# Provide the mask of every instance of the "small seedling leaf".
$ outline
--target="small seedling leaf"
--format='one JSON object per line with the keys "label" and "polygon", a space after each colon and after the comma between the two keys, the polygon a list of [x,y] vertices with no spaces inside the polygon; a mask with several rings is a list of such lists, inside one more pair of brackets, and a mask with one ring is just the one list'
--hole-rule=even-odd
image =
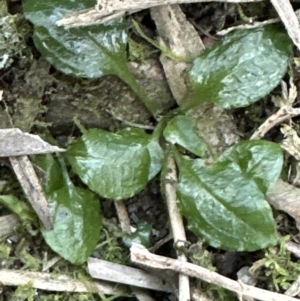
{"label": "small seedling leaf", "polygon": [[177,144],[183,147],[193,153],[201,157],[205,156],[207,151],[206,144],[199,138],[194,130],[196,127],[195,121],[191,117],[187,116],[180,115],[171,119],[164,130],[163,134],[166,140],[173,144]]}

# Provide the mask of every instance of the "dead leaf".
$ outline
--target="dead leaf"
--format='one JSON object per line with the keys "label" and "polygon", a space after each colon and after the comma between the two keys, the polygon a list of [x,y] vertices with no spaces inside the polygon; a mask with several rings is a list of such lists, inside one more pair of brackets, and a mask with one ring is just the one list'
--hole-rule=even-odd
{"label": "dead leaf", "polygon": [[24,155],[39,154],[43,154],[53,152],[61,152],[65,151],[65,150],[56,146],[53,146],[44,141],[37,135],[27,133],[23,133],[20,129],[16,128],[9,129],[0,129],[0,157],[19,156]]}

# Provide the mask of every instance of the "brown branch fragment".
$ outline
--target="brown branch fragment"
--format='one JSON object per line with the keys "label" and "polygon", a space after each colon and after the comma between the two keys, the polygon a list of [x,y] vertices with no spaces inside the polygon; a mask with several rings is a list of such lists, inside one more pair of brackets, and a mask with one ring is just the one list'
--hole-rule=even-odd
{"label": "brown branch fragment", "polygon": [[143,245],[133,244],[130,250],[131,252],[131,261],[138,264],[151,268],[166,270],[170,270],[185,274],[191,277],[194,277],[219,286],[234,292],[241,296],[248,296],[258,298],[262,301],[300,301],[297,299],[277,293],[250,286],[223,276],[217,273],[194,264],[153,254],[149,252]]}
{"label": "brown branch fragment", "polygon": [[15,173],[24,191],[24,192],[36,213],[46,229],[48,230],[52,228],[53,224],[51,218],[49,206],[46,198],[38,178],[32,165],[30,161],[27,156],[19,156],[15,157],[9,157],[10,162]]}
{"label": "brown branch fragment", "polygon": [[300,27],[299,22],[292,6],[289,0],[271,0],[271,2],[276,10],[280,18],[284,24],[290,37],[298,49],[300,49]]}
{"label": "brown branch fragment", "polygon": [[129,14],[145,9],[152,7],[163,5],[174,4],[190,3],[207,2],[215,2],[238,3],[257,2],[261,2],[262,0],[196,0],[156,0],[134,1],[127,0],[127,1],[118,0],[113,0],[109,1],[105,0],[99,0],[96,6],[92,8],[81,10],[76,11],[65,15],[62,19],[57,21],[56,24],[59,26],[64,26],[67,28],[100,24],[124,16],[125,14]]}
{"label": "brown branch fragment", "polygon": [[[171,283],[173,281],[168,281],[167,276],[163,279],[142,270],[111,262],[99,259],[93,258],[88,258],[88,268],[90,275],[94,278],[107,281],[111,281],[117,283],[125,284],[148,289],[161,291],[168,292],[174,292],[174,287]],[[172,277],[170,280],[174,280]]]}
{"label": "brown branch fragment", "polygon": [[291,119],[293,117],[300,115],[300,109],[298,108],[287,108],[283,107],[278,110],[277,113],[269,117],[255,132],[251,137],[251,139],[255,139],[263,137],[267,132],[275,126],[283,122],[283,121]]}
{"label": "brown branch fragment", "polygon": [[295,219],[298,225],[300,224],[300,213],[299,209],[300,203],[300,189],[279,179],[276,183],[272,189],[267,195],[268,202],[275,208],[278,210],[282,210],[291,216]]}
{"label": "brown branch fragment", "polygon": [[[174,242],[174,244],[178,246],[180,242],[183,243],[186,241],[186,237],[185,230],[181,214],[177,205],[177,196],[176,192],[177,176],[175,161],[173,156],[170,153],[167,160],[167,166],[168,172],[165,178],[165,182],[166,202],[168,210]],[[178,284],[179,292],[179,301],[190,300],[190,288],[189,277],[183,274],[179,274],[179,286]],[[185,254],[179,254],[177,251],[178,260],[185,262],[187,262],[187,258]]]}

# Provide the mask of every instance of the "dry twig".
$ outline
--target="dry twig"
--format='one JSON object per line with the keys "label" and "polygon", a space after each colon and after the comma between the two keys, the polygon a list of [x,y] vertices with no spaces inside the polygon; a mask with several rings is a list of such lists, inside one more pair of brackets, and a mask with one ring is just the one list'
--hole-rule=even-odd
{"label": "dry twig", "polygon": [[166,270],[170,270],[185,274],[191,277],[194,277],[219,286],[234,292],[241,296],[248,296],[258,298],[262,301],[298,301],[300,300],[291,297],[250,286],[223,276],[217,273],[194,264],[153,254],[149,252],[143,245],[133,244],[131,248],[131,261],[144,266],[151,268]]}
{"label": "dry twig", "polygon": [[126,206],[123,200],[119,200],[114,202],[118,218],[122,231],[128,234],[132,233],[131,232],[130,221],[127,210]]}
{"label": "dry twig", "polygon": [[261,2],[262,0],[196,0],[144,0],[146,1],[136,0],[135,1],[129,0],[125,1],[119,0],[99,0],[96,6],[92,8],[81,10],[68,14],[55,23],[59,26],[65,26],[66,28],[99,24],[124,16],[125,14],[129,14],[145,9],[156,6],[166,5],[171,4],[191,3],[206,2],[221,2],[238,3],[257,2]]}
{"label": "dry twig", "polygon": [[[119,201],[115,201],[115,206],[120,224],[122,231],[128,234],[132,233],[131,232],[130,221],[127,210],[126,206],[123,200],[117,200]],[[132,290],[136,297],[139,301],[154,301],[150,296],[146,290],[138,288],[139,287],[132,287]]]}
{"label": "dry twig", "polygon": [[10,162],[15,173],[23,189],[25,194],[30,202],[33,208],[37,214],[43,225],[47,230],[51,229],[53,226],[49,207],[48,202],[44,193],[41,185],[33,167],[30,161],[27,156],[19,156],[15,157],[9,157]]}
{"label": "dry twig", "polygon": [[[27,155],[34,154],[43,154],[53,152],[61,152],[65,150],[49,144],[41,139],[39,136],[26,133],[24,133],[20,130],[16,128],[4,129],[0,130],[0,157],[8,157],[15,173],[27,197],[36,213],[46,229],[52,229],[52,223],[49,207],[44,193],[34,169]],[[2,99],[0,94],[0,96],[0,102]]]}
{"label": "dry twig", "polygon": [[271,0],[271,1],[279,16],[286,28],[289,35],[296,46],[300,51],[300,27],[299,22],[291,4],[289,0]]}
{"label": "dry twig", "polygon": [[[166,201],[172,230],[174,243],[177,247],[178,246],[186,241],[186,236],[182,218],[177,205],[177,197],[176,190],[177,178],[176,167],[174,159],[170,153],[167,159],[167,166],[168,172],[165,178],[165,183]],[[178,296],[180,301],[190,300],[190,288],[189,277],[183,274],[179,274],[179,286],[178,284],[179,291]],[[183,262],[187,262],[187,258],[185,254],[181,254],[177,252],[178,259]]]}
{"label": "dry twig", "polygon": [[269,117],[255,132],[250,139],[255,139],[263,137],[267,132],[275,126],[283,122],[283,121],[291,119],[293,117],[300,115],[300,108],[293,108],[293,104],[297,96],[297,89],[293,82],[293,78],[290,78],[290,88],[288,92],[287,84],[283,81],[281,82],[282,92],[282,97],[273,97],[272,99],[276,106],[281,108],[277,112]]}
{"label": "dry twig", "polygon": [[173,278],[164,277],[164,279],[159,278],[149,273],[139,269],[130,267],[115,263],[107,261],[94,258],[88,258],[88,268],[90,275],[94,278],[107,281],[112,281],[116,283],[119,283],[147,289],[162,291],[167,292],[173,292],[174,290],[171,279],[174,280]]}
{"label": "dry twig", "polygon": [[13,286],[26,285],[30,284],[31,287],[38,289],[49,291],[73,292],[84,293],[100,293],[112,295],[129,296],[131,295],[124,287],[119,285],[96,282],[75,280],[70,277],[66,275],[55,275],[48,273],[35,272],[1,269],[0,272],[0,281],[1,285],[8,286]]}

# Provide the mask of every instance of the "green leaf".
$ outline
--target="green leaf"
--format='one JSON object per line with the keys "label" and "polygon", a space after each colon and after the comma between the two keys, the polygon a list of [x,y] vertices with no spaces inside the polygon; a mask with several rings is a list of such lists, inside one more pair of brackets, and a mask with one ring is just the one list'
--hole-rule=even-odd
{"label": "green leaf", "polygon": [[277,25],[269,25],[260,28],[248,30],[237,30],[232,33],[227,35],[222,42],[208,49],[202,53],[200,57],[196,58],[190,73],[190,77],[194,87],[194,93],[191,101],[187,106],[192,107],[206,101],[212,102],[225,108],[244,107],[258,100],[266,95],[276,87],[285,73],[288,65],[289,58],[292,52],[292,43],[285,30]]}
{"label": "green leaf", "polygon": [[101,223],[100,207],[99,202],[95,194],[88,190],[76,187],[70,184],[58,190],[49,195],[48,198],[53,216],[53,220],[54,226],[52,230],[48,230],[42,229],[43,236],[50,247],[64,258],[74,264],[80,264],[84,263],[94,250],[98,241],[100,235]]}
{"label": "green leaf", "polygon": [[95,194],[88,190],[74,186],[70,180],[62,160],[60,165],[49,153],[44,158],[44,160],[40,157],[38,161],[39,166],[43,167],[46,173],[44,184],[47,197],[49,204],[54,226],[51,230],[42,229],[42,233],[48,245],[56,252],[64,258],[74,264],[82,264],[91,254],[95,248],[99,238],[102,224],[100,209],[100,203]]}
{"label": "green leaf", "polygon": [[146,185],[148,181],[152,178],[160,171],[163,154],[157,140],[153,136],[146,134],[143,130],[132,128],[127,128],[116,133],[112,133],[99,129],[91,129],[85,132],[83,136],[72,145],[67,152],[68,159],[74,171],[78,174],[82,181],[88,185],[90,189],[102,196],[116,200],[129,198],[143,189]]}
{"label": "green leaf", "polygon": [[178,144],[185,148],[191,152],[201,157],[205,156],[207,151],[206,144],[201,141],[194,130],[196,126],[195,121],[191,117],[187,116],[180,115],[171,119],[164,130],[163,134],[166,140],[173,144]]}
{"label": "green leaf", "polygon": [[[176,157],[180,172],[180,177],[178,191],[179,206],[183,215],[187,218],[190,229],[197,235],[205,238],[210,245],[229,250],[244,251],[242,250],[253,251],[277,244],[277,237],[275,223],[270,206],[265,198],[265,192],[277,179],[282,167],[282,151],[271,142],[252,141],[240,143],[231,148],[226,155],[222,158],[212,167],[206,167],[201,159],[187,160],[178,153]],[[263,161],[258,149],[262,152],[264,157],[270,156],[274,160]],[[236,154],[242,150],[249,153],[240,159]],[[271,181],[262,179],[261,177],[271,178],[271,174],[277,177]]]}
{"label": "green leaf", "polygon": [[54,0],[46,2],[31,0],[27,0],[24,5],[25,16],[35,25],[34,36],[34,41],[38,49],[47,59],[51,63],[58,69],[67,74],[89,78],[100,77],[106,74],[119,74],[119,68],[123,69],[127,69],[126,63],[127,23],[123,20],[112,23],[107,23],[102,25],[73,28],[67,30],[54,24],[67,13],[74,10],[87,8],[94,6],[94,1],[89,0],[75,1],[66,1]]}
{"label": "green leaf", "polygon": [[123,18],[116,21],[94,26],[90,26],[66,29],[63,27],[56,26],[56,22],[69,12],[80,9],[89,8],[95,5],[94,1],[90,0],[75,1],[71,0],[67,0],[63,1],[57,0],[46,1],[26,0],[23,7],[25,15],[34,25],[34,42],[39,51],[44,55],[46,59],[58,69],[65,73],[80,77],[94,78],[109,74],[114,74],[118,76],[131,87],[144,103],[151,113],[155,115],[159,110],[158,106],[150,100],[129,70],[127,64],[127,51],[126,51],[128,36],[127,32],[128,24]]}
{"label": "green leaf", "polygon": [[220,157],[218,161],[223,162],[230,160],[236,162],[247,176],[255,180],[261,191],[265,194],[274,186],[281,173],[283,162],[282,149],[279,144],[274,143],[262,140],[252,140],[250,141],[243,141],[223,153]]}
{"label": "green leaf", "polygon": [[125,139],[128,139],[133,141],[137,141],[141,143],[146,146],[147,146],[150,156],[150,169],[149,173],[148,180],[149,181],[157,175],[161,169],[162,163],[162,162],[164,155],[161,147],[159,143],[155,137],[153,135],[152,137],[148,135],[143,131],[139,129],[135,128],[126,128],[116,132],[120,135]]}
{"label": "green leaf", "polygon": [[37,165],[44,171],[43,184],[44,189],[46,194],[49,194],[56,190],[60,189],[61,188],[65,185],[67,185],[67,181],[66,183],[61,169],[61,167],[58,162],[54,159],[53,155],[49,154],[45,154],[47,155],[40,155],[32,156],[33,159],[36,165]]}

